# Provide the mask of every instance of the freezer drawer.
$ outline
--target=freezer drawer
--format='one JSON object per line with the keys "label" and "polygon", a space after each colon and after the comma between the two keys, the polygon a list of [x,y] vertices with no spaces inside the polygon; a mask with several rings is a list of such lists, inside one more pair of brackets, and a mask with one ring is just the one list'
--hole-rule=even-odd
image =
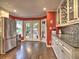
{"label": "freezer drawer", "polygon": [[13,39],[9,39],[5,40],[5,48],[4,46],[5,52],[7,52],[13,48],[16,47],[16,38],[11,38]]}

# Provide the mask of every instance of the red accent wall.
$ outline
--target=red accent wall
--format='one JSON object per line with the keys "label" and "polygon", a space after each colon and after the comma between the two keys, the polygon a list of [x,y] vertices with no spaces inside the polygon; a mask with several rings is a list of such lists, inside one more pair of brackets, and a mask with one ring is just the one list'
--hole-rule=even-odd
{"label": "red accent wall", "polygon": [[51,45],[51,33],[53,28],[56,28],[56,12],[47,12],[47,21],[46,19],[47,23],[47,45]]}

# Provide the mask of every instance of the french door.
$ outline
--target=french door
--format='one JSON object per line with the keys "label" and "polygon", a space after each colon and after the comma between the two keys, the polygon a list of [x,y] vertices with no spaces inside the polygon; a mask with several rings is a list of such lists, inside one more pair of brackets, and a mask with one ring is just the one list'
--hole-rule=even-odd
{"label": "french door", "polygon": [[25,32],[24,30],[25,34],[24,37],[25,35],[25,40],[30,41],[40,41],[40,21],[38,20],[33,20],[29,21],[25,21]]}

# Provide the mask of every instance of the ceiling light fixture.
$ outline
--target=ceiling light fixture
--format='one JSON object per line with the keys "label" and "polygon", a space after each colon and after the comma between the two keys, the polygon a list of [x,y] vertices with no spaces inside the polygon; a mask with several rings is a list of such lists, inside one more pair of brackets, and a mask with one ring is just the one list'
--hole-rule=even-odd
{"label": "ceiling light fixture", "polygon": [[52,30],[52,27],[49,27],[49,30]]}
{"label": "ceiling light fixture", "polygon": [[16,10],[13,10],[13,12],[16,12]]}
{"label": "ceiling light fixture", "polygon": [[46,8],[43,8],[43,11],[46,11]]}
{"label": "ceiling light fixture", "polygon": [[72,7],[69,8],[72,9]]}

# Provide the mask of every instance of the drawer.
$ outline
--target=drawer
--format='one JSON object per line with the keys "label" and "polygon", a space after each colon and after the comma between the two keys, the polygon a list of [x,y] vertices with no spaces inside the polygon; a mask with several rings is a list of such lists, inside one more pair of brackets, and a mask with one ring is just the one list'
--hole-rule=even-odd
{"label": "drawer", "polygon": [[59,41],[60,48],[61,46],[63,50],[64,51],[70,55],[72,55],[73,51],[73,48],[71,46],[64,42],[60,40]]}

